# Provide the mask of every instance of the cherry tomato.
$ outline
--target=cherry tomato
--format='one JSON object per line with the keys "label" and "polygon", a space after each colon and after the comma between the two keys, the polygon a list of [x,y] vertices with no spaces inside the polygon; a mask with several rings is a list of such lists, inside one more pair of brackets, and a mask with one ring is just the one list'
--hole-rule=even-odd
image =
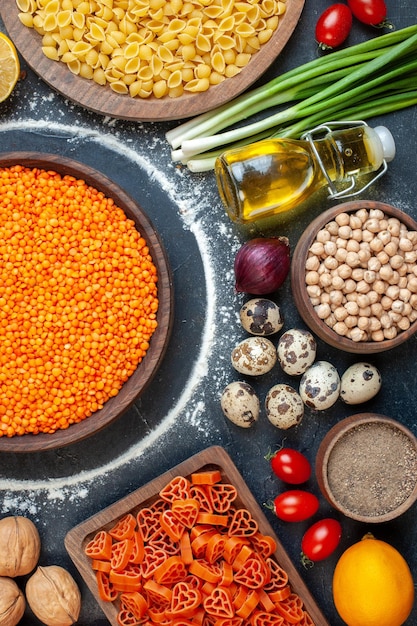
{"label": "cherry tomato", "polygon": [[301,490],[289,490],[277,496],[274,501],[274,514],[280,519],[287,522],[299,522],[307,519],[316,513],[319,507],[319,500],[315,495],[309,492]]}
{"label": "cherry tomato", "polygon": [[328,7],[321,15],[316,23],[315,36],[316,40],[321,48],[326,49],[338,47],[346,40],[350,32],[352,25],[352,13],[350,9],[347,5],[341,3],[337,3]]}
{"label": "cherry tomato", "polygon": [[275,453],[271,458],[271,467],[276,476],[281,479],[281,480],[290,484],[300,484],[305,482],[311,477],[311,466],[307,458],[299,451],[289,448],[282,448]]}
{"label": "cherry tomato", "polygon": [[303,537],[301,546],[303,555],[312,561],[319,561],[328,558],[335,550],[339,544],[342,533],[342,529],[341,525],[337,520],[330,518],[325,518],[312,525],[305,533]]}
{"label": "cherry tomato", "polygon": [[387,16],[387,12],[386,5],[384,0],[347,0],[349,6],[354,16],[360,21],[368,25],[383,25]]}

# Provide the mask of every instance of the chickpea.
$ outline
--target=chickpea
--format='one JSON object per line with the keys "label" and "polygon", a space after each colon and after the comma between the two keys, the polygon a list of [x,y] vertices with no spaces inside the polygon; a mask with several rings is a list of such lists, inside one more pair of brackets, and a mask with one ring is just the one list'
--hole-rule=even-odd
{"label": "chickpea", "polygon": [[375,218],[369,217],[370,218],[366,221],[365,226],[366,230],[367,230],[373,233],[378,233],[379,231],[379,220]]}
{"label": "chickpea", "polygon": [[362,224],[365,224],[366,222],[369,217],[369,213],[367,209],[359,209],[355,214],[360,220]]}
{"label": "chickpea", "polygon": [[329,256],[334,257],[337,251],[337,247],[335,242],[330,240],[325,243],[324,248],[324,253]]}
{"label": "chickpea", "polygon": [[401,268],[404,263],[404,259],[402,255],[398,254],[394,254],[391,258],[390,260],[390,264],[393,269],[397,269]]}
{"label": "chickpea", "polygon": [[310,248],[310,252],[314,255],[319,256],[319,257],[323,255],[324,251],[324,246],[322,242],[318,241],[315,241]]}
{"label": "chickpea", "polygon": [[339,306],[334,310],[333,314],[336,320],[338,321],[342,321],[348,316],[348,312],[344,306]]}
{"label": "chickpea", "polygon": [[344,263],[345,263],[346,258],[347,254],[347,250],[344,248],[338,248],[336,253],[335,256],[335,257],[339,262]]}
{"label": "chickpea", "polygon": [[348,213],[339,213],[335,218],[335,222],[338,224],[339,228],[339,232],[341,227],[348,225],[349,225],[350,219],[350,217]]}
{"label": "chickpea", "polygon": [[389,261],[389,255],[384,251],[386,250],[381,250],[376,256],[376,257],[380,262],[383,266],[383,264],[387,264]]}
{"label": "chickpea", "polygon": [[352,341],[359,342],[365,341],[367,337],[367,333],[364,331],[367,329],[362,329],[358,327],[351,329],[349,336]]}
{"label": "chickpea", "polygon": [[384,245],[382,241],[378,237],[374,237],[369,243],[370,245],[370,249],[374,252],[380,252],[384,249]]}
{"label": "chickpea", "polygon": [[360,230],[362,233],[362,224],[363,224],[362,220],[359,215],[352,213],[350,216],[349,220],[349,224],[353,231],[354,230]]}
{"label": "chickpea", "polygon": [[[359,253],[360,247],[360,243],[359,241],[352,238],[351,238],[347,241],[346,248],[348,251],[349,252],[354,252]],[[353,233],[350,234],[353,236]]]}
{"label": "chickpea", "polygon": [[369,316],[359,316],[357,326],[360,330],[365,331],[369,329]]}
{"label": "chickpea", "polygon": [[315,307],[315,311],[318,316],[320,319],[324,320],[329,317],[331,313],[331,309],[329,304],[325,303],[320,303],[319,305]]}
{"label": "chickpea", "polygon": [[311,256],[307,258],[305,268],[308,271],[317,271],[320,264],[320,262],[317,256]]}
{"label": "chickpea", "polygon": [[387,228],[391,233],[394,236],[399,236],[400,232],[401,222],[396,218],[392,217],[387,219]]}
{"label": "chickpea", "polygon": [[397,330],[394,326],[390,326],[392,327],[383,330],[384,338],[385,339],[393,339],[398,335]]}
{"label": "chickpea", "polygon": [[369,214],[370,219],[375,218],[379,221],[385,219],[385,215],[381,209],[375,209],[370,209]]}
{"label": "chickpea", "polygon": [[317,285],[319,282],[319,275],[317,271],[308,271],[306,274],[306,284],[309,285]]}
{"label": "chickpea", "polygon": [[[384,247],[385,252],[387,253],[389,257],[393,258],[396,254],[398,250],[398,244],[397,242],[392,240],[386,245]],[[402,256],[401,258],[401,263],[402,261]]]}
{"label": "chickpea", "polygon": [[345,225],[340,226],[339,231],[339,237],[346,240],[351,240],[352,238],[352,230],[348,223]]}
{"label": "chickpea", "polygon": [[385,338],[384,333],[385,332],[381,329],[378,330],[371,333],[371,337],[372,341],[379,342],[383,341]]}
{"label": "chickpea", "polygon": [[350,300],[352,301],[347,302],[345,306],[346,311],[347,311],[350,316],[357,316],[359,311],[359,307],[356,301]]}
{"label": "chickpea", "polygon": [[326,225],[326,229],[331,236],[335,236],[337,235],[339,226],[337,222],[335,221],[331,221]]}
{"label": "chickpea", "polygon": [[409,237],[402,236],[399,240],[399,249],[403,252],[409,252],[413,250],[413,243]]}
{"label": "chickpea", "polygon": [[403,316],[397,325],[402,331],[408,330],[411,324],[410,320],[408,316]]}
{"label": "chickpea", "polygon": [[324,243],[330,241],[331,237],[331,233],[328,228],[320,230],[317,234],[316,239],[319,243]]}

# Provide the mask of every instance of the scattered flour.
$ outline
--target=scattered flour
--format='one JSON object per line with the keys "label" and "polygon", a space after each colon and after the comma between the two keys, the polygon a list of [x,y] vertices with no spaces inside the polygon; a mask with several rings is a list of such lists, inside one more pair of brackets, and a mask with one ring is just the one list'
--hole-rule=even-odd
{"label": "scattered flour", "polygon": [[[0,133],[20,131],[62,138],[69,142],[92,141],[131,161],[145,171],[150,180],[157,182],[177,208],[183,226],[193,234],[197,243],[203,266],[207,301],[206,314],[199,351],[196,355],[192,372],[176,402],[157,427],[145,438],[135,443],[120,456],[107,464],[75,475],[45,480],[22,480],[0,479],[0,490],[3,494],[3,512],[20,510],[34,513],[36,495],[48,502],[53,500],[56,506],[72,499],[82,500],[88,497],[89,490],[99,481],[106,481],[110,472],[132,462],[162,438],[169,440],[171,430],[180,416],[201,433],[209,432],[212,426],[206,420],[210,419],[205,410],[205,405],[198,390],[207,374],[219,390],[226,384],[223,354],[215,354],[215,333],[224,327],[226,333],[230,335],[231,306],[218,306],[219,286],[231,281],[231,273],[224,270],[224,251],[221,257],[223,264],[219,269],[219,256],[213,243],[213,236],[228,240],[229,254],[233,254],[233,249],[237,244],[233,240],[234,232],[221,222],[216,232],[208,210],[206,194],[199,192],[199,185],[189,184],[189,172],[170,164],[163,172],[151,162],[149,151],[157,150],[167,150],[164,140],[156,135],[151,137],[151,142],[147,141],[145,154],[140,154],[140,147],[132,139],[132,128],[128,139],[118,127],[117,121],[105,118],[100,127],[61,123],[56,121],[58,117],[55,110],[53,119],[19,119],[0,123]],[[134,131],[138,136],[151,132],[149,126],[140,127],[135,124]],[[36,110],[36,99],[32,99],[31,111]],[[53,102],[55,95],[50,93],[46,100]],[[105,132],[105,126],[111,128],[112,132]]]}

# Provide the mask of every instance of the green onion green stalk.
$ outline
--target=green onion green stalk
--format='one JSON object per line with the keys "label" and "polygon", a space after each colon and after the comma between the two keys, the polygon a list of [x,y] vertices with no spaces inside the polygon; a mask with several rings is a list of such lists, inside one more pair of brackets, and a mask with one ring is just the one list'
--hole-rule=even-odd
{"label": "green onion green stalk", "polygon": [[[341,120],[364,120],[374,116],[390,113],[417,104],[417,28],[416,24],[328,54],[288,71],[264,85],[245,93],[229,103],[194,118],[167,132],[165,137],[172,148],[172,160],[186,164],[190,170],[196,172],[212,170],[217,157],[226,150],[271,137],[288,137],[296,139],[311,128],[326,122]],[[255,116],[272,108],[279,109],[259,119],[250,120]]]}

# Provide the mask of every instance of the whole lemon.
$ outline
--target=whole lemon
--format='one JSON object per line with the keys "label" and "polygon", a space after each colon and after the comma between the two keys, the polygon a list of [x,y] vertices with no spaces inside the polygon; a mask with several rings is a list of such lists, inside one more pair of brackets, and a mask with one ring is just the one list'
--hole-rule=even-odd
{"label": "whole lemon", "polygon": [[399,552],[391,545],[368,534],[360,541],[349,547],[341,556],[336,566],[333,577],[333,597],[336,608],[340,616],[348,626],[401,626],[406,620],[412,610],[414,599],[414,582],[408,564]]}

